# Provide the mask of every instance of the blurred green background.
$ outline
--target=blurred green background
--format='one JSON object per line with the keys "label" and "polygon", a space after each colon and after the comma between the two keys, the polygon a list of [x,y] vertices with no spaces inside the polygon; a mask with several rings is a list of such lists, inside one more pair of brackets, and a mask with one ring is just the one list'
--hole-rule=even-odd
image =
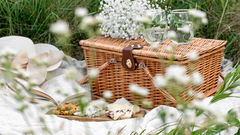
{"label": "blurred green background", "polygon": [[[55,45],[61,49],[61,46],[57,45],[55,37],[49,32],[49,25],[57,20],[61,19],[65,20],[69,22],[71,27],[72,33],[71,45],[69,47],[70,51],[70,55],[78,59],[84,59],[81,49],[78,45],[78,41],[82,39],[86,38],[86,36],[78,30],[77,26],[74,23],[76,18],[74,18],[74,9],[77,7],[87,7],[92,14],[99,12],[98,8],[100,0],[0,0],[0,37],[10,35],[18,35],[25,36],[30,38],[36,43],[49,43]],[[165,2],[163,3],[158,2],[161,7],[167,6],[172,8],[170,9],[187,8],[196,8],[206,12],[208,16],[209,21],[208,25],[204,26],[195,33],[196,37],[211,38],[217,39],[228,40],[225,51],[225,57],[232,60],[235,64],[240,62],[240,0],[165,0]]]}

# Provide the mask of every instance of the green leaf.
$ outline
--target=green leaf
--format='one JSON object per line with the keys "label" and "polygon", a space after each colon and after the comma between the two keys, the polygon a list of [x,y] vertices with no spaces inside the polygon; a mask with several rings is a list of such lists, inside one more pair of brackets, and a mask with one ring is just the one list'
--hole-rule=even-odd
{"label": "green leaf", "polygon": [[227,122],[232,126],[240,127],[240,122],[237,117],[237,113],[233,110],[230,110],[228,113],[227,118]]}
{"label": "green leaf", "polygon": [[238,133],[233,134],[236,135],[240,135],[240,127],[238,131],[236,132]]}
{"label": "green leaf", "polygon": [[207,131],[206,135],[215,135],[221,132],[222,131],[227,130],[225,129],[230,128],[226,125],[217,125],[211,128]]}
{"label": "green leaf", "polygon": [[224,87],[227,83],[228,81],[229,83],[229,79],[233,76],[233,73],[231,72],[229,73],[228,73],[224,79]]}
{"label": "green leaf", "polygon": [[218,101],[229,97],[232,93],[225,93],[227,94],[223,94],[215,95],[211,101],[211,103],[217,102]]}
{"label": "green leaf", "polygon": [[151,22],[154,24],[158,24],[160,21],[161,17],[159,16],[155,17],[157,18],[153,18],[155,19]]}
{"label": "green leaf", "polygon": [[145,129],[138,135],[143,135],[145,133],[146,129]]}
{"label": "green leaf", "polygon": [[196,116],[199,116],[205,112],[202,110],[197,110],[196,112]]}
{"label": "green leaf", "polygon": [[227,89],[225,89],[225,91],[233,89],[239,86],[239,84],[237,83],[235,83],[227,87]]}
{"label": "green leaf", "polygon": [[176,135],[177,128],[172,130],[168,133],[166,134],[168,135]]}
{"label": "green leaf", "polygon": [[205,131],[206,133],[206,129],[201,129],[197,130],[193,132],[192,131],[192,135],[200,135],[204,133]]}

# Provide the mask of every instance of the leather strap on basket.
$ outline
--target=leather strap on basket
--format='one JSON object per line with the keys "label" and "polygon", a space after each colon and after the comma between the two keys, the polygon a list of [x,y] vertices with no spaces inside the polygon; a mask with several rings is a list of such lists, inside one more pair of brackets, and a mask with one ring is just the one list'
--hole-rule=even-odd
{"label": "leather strap on basket", "polygon": [[[165,90],[164,89],[160,89],[156,88],[157,89],[171,102],[174,104],[176,104],[177,103],[174,97]],[[151,80],[153,84],[153,77],[150,72],[146,65],[142,62],[139,64],[139,68],[143,69],[144,71],[148,76]]]}
{"label": "leather strap on basket", "polygon": [[132,51],[135,49],[142,49],[143,47],[142,45],[138,44],[132,44],[134,45],[130,45],[124,48],[123,47],[122,56],[122,66],[126,69],[130,71],[136,70],[138,66],[138,64],[136,60],[133,56]]}
{"label": "leather strap on basket", "polygon": [[[117,61],[115,58],[110,59],[112,60],[106,62],[102,65],[98,67],[99,72],[100,72],[110,65],[110,64],[114,64],[118,62]],[[88,80],[89,76],[88,75],[84,76],[84,78],[78,83],[81,85],[82,85],[88,82]]]}

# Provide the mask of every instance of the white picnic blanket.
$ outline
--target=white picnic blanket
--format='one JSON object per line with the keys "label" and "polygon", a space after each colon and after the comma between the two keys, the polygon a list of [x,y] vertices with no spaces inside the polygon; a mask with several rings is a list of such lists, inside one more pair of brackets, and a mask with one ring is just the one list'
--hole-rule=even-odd
{"label": "white picnic blanket", "polygon": [[[148,133],[152,131],[155,131],[160,128],[163,124],[159,116],[159,111],[164,108],[167,112],[167,115],[174,115],[168,118],[166,123],[170,124],[175,122],[179,118],[181,114],[177,109],[170,107],[162,105],[152,110],[146,114],[144,118],[138,119],[132,119],[116,121],[104,122],[83,122],[73,121],[67,120],[53,116],[45,115],[43,112],[39,111],[40,106],[29,104],[29,108],[28,108],[24,118],[20,113],[12,108],[17,105],[16,101],[12,100],[12,98],[8,96],[9,93],[5,91],[0,91],[0,135],[21,135],[25,132],[31,127],[37,134],[35,135],[46,135],[41,129],[46,126],[51,129],[54,133],[54,135],[96,135],[94,134],[102,135],[106,135],[111,132],[114,135],[121,131],[121,134],[127,135],[134,131],[140,132],[146,129],[145,133]],[[240,108],[240,98],[227,98],[216,103],[209,105],[214,108],[226,112],[233,108]],[[237,132],[237,128],[231,128],[231,131],[225,131],[221,134],[231,135]],[[45,120],[45,124],[41,123],[39,120],[39,115]],[[211,97],[210,97],[206,99],[205,98],[204,102],[209,103]],[[173,126],[167,130],[173,129],[175,127]],[[26,118],[30,124],[30,125],[26,122]],[[240,91],[240,89],[237,90]],[[239,112],[240,115],[240,109]]]}

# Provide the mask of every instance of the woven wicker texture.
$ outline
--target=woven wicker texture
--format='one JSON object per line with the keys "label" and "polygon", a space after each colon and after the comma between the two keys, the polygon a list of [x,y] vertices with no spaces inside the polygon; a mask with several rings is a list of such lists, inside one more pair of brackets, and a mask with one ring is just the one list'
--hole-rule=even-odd
{"label": "woven wicker texture", "polygon": [[[130,40],[118,39],[106,38],[101,36],[94,39],[79,41],[83,49],[88,68],[93,67],[100,67],[101,71],[99,77],[94,81],[92,89],[93,98],[101,97],[105,90],[111,90],[114,95],[111,101],[124,97],[130,101],[134,101],[135,97],[129,90],[129,84],[135,83],[141,86],[149,89],[150,93],[148,97],[149,100],[153,101],[154,106],[165,104],[170,104],[171,99],[167,98],[165,92],[157,89],[153,86],[151,77],[157,74],[164,74],[165,69],[168,65],[169,59],[172,55],[167,52],[163,48],[172,44],[170,40],[167,40],[159,46],[160,48],[158,51],[152,50],[149,46],[144,39]],[[212,95],[216,90],[218,84],[218,80],[220,73],[221,63],[224,49],[225,41],[208,39],[194,38],[189,44],[177,46],[174,55],[174,64],[182,65],[188,67],[190,63],[187,59],[186,53],[193,51],[198,52],[200,56],[198,61],[194,63],[195,68],[204,76],[204,82],[201,86],[193,88],[197,91],[201,91],[207,96]],[[134,50],[133,53],[135,58],[137,59],[138,63],[144,63],[146,66],[146,68],[139,68],[134,71],[128,71],[122,67],[121,63],[122,55],[122,49],[131,44],[139,44],[144,45],[144,48],[140,50]],[[114,58],[118,63],[109,64],[108,62]],[[94,61],[91,60],[94,56]]]}

